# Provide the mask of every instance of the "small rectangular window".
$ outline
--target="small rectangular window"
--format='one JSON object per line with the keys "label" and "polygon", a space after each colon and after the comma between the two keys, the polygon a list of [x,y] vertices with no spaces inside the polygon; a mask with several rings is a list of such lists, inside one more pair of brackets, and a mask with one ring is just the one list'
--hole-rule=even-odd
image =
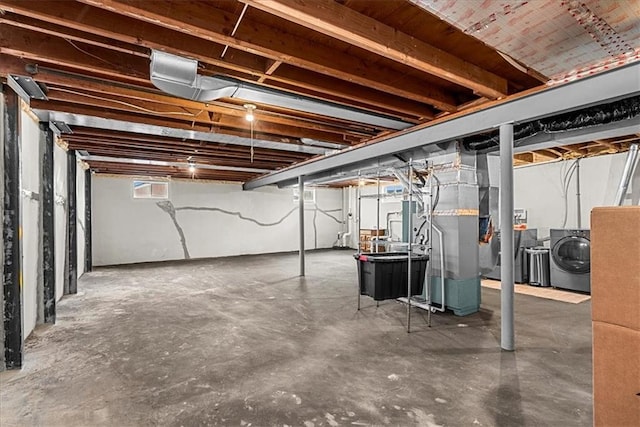
{"label": "small rectangular window", "polygon": [[141,199],[168,199],[168,182],[144,181],[133,181],[133,197]]}
{"label": "small rectangular window", "polygon": [[[305,188],[304,191],[304,203],[309,203],[314,204],[315,202],[315,188]],[[293,200],[295,204],[299,203],[299,191],[297,187],[296,186],[293,190]]]}

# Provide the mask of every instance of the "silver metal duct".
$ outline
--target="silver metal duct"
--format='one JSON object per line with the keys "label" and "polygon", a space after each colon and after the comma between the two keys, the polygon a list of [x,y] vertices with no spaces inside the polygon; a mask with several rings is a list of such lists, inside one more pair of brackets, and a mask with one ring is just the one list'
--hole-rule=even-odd
{"label": "silver metal duct", "polygon": [[[312,154],[327,154],[328,150],[321,147],[308,146],[257,139],[253,139],[229,135],[215,133],[172,128],[146,124],[129,122],[92,116],[59,112],[49,112],[46,116],[48,120],[66,123],[68,125],[86,127],[156,136],[196,140],[233,145],[248,146],[252,145],[256,148],[261,148]],[[43,120],[43,110],[35,110],[39,117]]]}
{"label": "silver metal duct", "polygon": [[629,183],[634,173],[636,167],[638,163],[638,154],[639,148],[638,144],[632,144],[629,149],[628,154],[623,171],[620,183],[616,194],[615,199],[614,206],[620,206],[623,204],[628,188]]}
{"label": "silver metal duct", "polygon": [[163,91],[182,98],[204,102],[226,97],[231,97],[239,88],[238,83],[221,78],[206,77],[198,74],[198,61],[166,53],[161,51],[153,50],[151,55],[150,70],[150,79],[155,86]]}
{"label": "silver metal duct", "polygon": [[237,172],[260,173],[265,173],[271,170],[265,169],[240,167],[226,166],[222,166],[205,164],[182,162],[173,162],[150,160],[137,159],[113,157],[93,155],[82,155],[82,154],[77,157],[84,161],[90,161],[127,164],[160,166],[185,167],[193,166],[197,169],[202,169]]}
{"label": "silver metal duct", "polygon": [[253,102],[279,106],[296,110],[338,118],[385,128],[398,130],[409,128],[412,124],[390,117],[315,99],[266,88],[260,86],[221,76],[211,77],[197,74],[199,61],[159,51],[153,50],[151,55],[150,70],[151,82],[158,88],[170,94],[184,98],[202,102],[212,101],[221,98],[235,98]]}

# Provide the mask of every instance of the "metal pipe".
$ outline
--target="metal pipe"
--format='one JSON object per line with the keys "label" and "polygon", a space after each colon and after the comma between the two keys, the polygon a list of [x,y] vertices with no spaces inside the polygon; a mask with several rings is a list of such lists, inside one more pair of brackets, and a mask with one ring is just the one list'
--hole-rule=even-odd
{"label": "metal pipe", "polygon": [[621,179],[615,198],[614,205],[617,206],[621,206],[623,204],[628,188],[629,183],[633,175],[638,162],[638,154],[639,148],[638,144],[632,144],[629,149],[628,155],[626,161],[623,171]]}
{"label": "metal pipe", "polygon": [[509,351],[514,351],[514,241],[513,218],[514,206],[513,183],[513,123],[500,124],[500,210],[501,252],[501,349]]}
{"label": "metal pipe", "polygon": [[304,179],[301,174],[298,178],[299,202],[299,260],[300,276],[303,277],[305,276],[305,240],[304,231],[305,233],[304,224]]}
{"label": "metal pipe", "polygon": [[[358,171],[358,185],[356,189],[357,197],[357,215],[356,219],[358,232],[357,235],[357,253],[360,254],[361,252],[360,233],[361,235],[361,218],[360,220],[361,212],[361,199],[360,176],[360,171]],[[358,288],[357,297],[358,299],[357,304],[357,308],[359,312],[361,305],[361,295],[360,282],[362,278],[359,278],[358,284]]]}
{"label": "metal pipe", "polygon": [[[413,185],[409,185],[409,203],[408,226],[408,249],[407,272],[407,282],[408,280],[407,289],[407,333],[410,333],[411,299],[412,259],[413,229],[413,211],[412,207],[413,201]],[[410,159],[408,169],[408,180],[411,184],[413,173],[413,166],[412,159]]]}
{"label": "metal pipe", "polygon": [[427,319],[428,327],[431,327],[432,313],[431,281],[433,276],[433,218],[432,216],[434,211],[433,200],[433,168],[429,174],[429,209],[426,213],[429,221],[428,242],[428,255],[429,271],[426,290],[425,291],[425,295],[429,310],[428,309]]}
{"label": "metal pipe", "polygon": [[580,172],[580,159],[576,159],[576,198],[577,220],[577,228],[580,229],[582,228],[581,203]]}
{"label": "metal pipe", "polygon": [[376,237],[375,252],[377,253],[379,252],[380,232],[380,183],[379,172],[378,170],[377,185],[377,197],[376,201],[377,205],[376,228]]}

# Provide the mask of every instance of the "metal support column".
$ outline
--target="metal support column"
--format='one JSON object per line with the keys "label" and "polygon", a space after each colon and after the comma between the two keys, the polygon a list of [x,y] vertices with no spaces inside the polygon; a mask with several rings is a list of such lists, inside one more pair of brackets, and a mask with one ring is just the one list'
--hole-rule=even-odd
{"label": "metal support column", "polygon": [[412,287],[412,260],[413,238],[413,171],[413,160],[410,158],[408,168],[409,196],[408,234],[408,244],[407,275],[407,333],[410,333],[411,307]]}
{"label": "metal support column", "polygon": [[49,127],[49,123],[43,122],[39,124],[41,136],[41,150],[42,154],[41,163],[41,189],[42,241],[43,308],[43,319],[44,323],[55,323],[56,316],[55,295],[56,284],[55,283],[55,235],[54,212],[55,208],[54,199],[54,140],[53,133]]}
{"label": "metal support column", "polygon": [[85,272],[89,272],[92,271],[92,179],[91,170],[87,169],[85,172]]}
{"label": "metal support column", "polygon": [[18,96],[4,85],[3,131],[4,192],[3,221],[3,288],[4,310],[4,360],[6,369],[21,369],[23,350],[21,300],[22,296],[21,275],[20,189],[20,159],[19,136],[18,130],[20,109]]}
{"label": "metal support column", "polygon": [[305,276],[305,242],[304,235],[305,231],[304,226],[304,181],[303,176],[299,176],[298,179],[299,201],[299,238],[300,236],[299,244],[299,248],[300,276]]}
{"label": "metal support column", "polygon": [[67,273],[68,289],[69,294],[77,294],[77,218],[76,179],[76,158],[74,150],[69,150],[67,154],[67,181],[68,227],[68,269]]}
{"label": "metal support column", "polygon": [[376,212],[376,241],[375,252],[377,253],[379,252],[380,234],[380,180],[379,171],[378,169],[377,178],[377,190],[376,207],[377,211]]}
{"label": "metal support column", "polygon": [[[361,198],[362,194],[360,181],[361,175],[360,171],[358,171],[358,184],[356,188],[357,204],[357,214],[356,218],[357,228],[357,253],[360,254],[361,252],[361,244],[360,240],[361,230]],[[359,278],[358,283],[358,287],[357,296],[358,298],[357,305],[358,312],[361,308],[361,293],[360,284],[361,278]]]}
{"label": "metal support column", "polygon": [[577,221],[577,228],[580,229],[582,228],[581,203],[581,195],[580,172],[580,160],[579,157],[576,161],[576,199]]}
{"label": "metal support column", "polygon": [[500,175],[500,220],[501,242],[501,346],[503,350],[511,351],[515,350],[514,341],[514,232],[513,228],[514,216],[513,171],[513,123],[500,125]]}

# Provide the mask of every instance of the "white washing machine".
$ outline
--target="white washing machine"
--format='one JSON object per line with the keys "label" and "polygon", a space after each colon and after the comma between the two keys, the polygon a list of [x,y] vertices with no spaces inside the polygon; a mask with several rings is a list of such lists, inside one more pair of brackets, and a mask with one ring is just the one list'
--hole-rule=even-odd
{"label": "white washing machine", "polygon": [[590,293],[590,230],[580,229],[552,229],[550,232],[550,277],[551,285],[557,288],[573,290],[583,292]]}

